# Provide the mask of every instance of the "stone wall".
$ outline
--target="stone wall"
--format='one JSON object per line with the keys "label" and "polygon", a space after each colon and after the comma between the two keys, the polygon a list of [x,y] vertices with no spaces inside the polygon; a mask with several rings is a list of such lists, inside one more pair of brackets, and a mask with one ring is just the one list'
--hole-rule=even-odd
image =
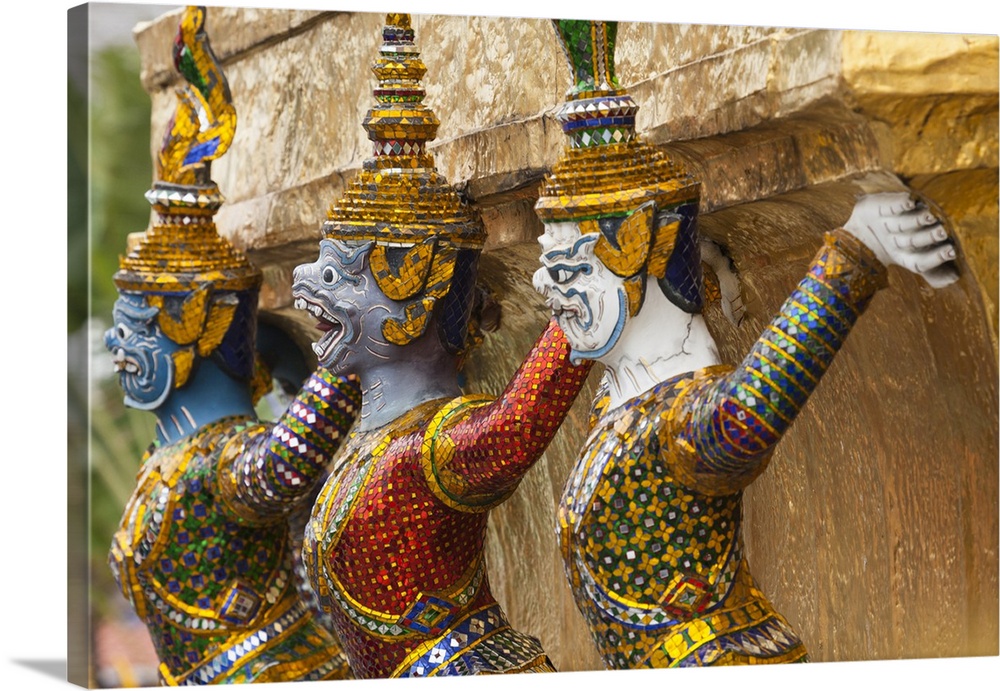
{"label": "stone wall", "polygon": [[[997,53],[996,37],[623,23],[619,31],[618,76],[639,104],[639,131],[685,164],[703,183],[702,230],[734,260],[748,314],[737,328],[712,304],[706,314],[726,360],[738,362],[800,277],[825,232],[846,221],[857,192],[902,189],[904,181],[935,203],[959,240],[962,280],[939,292],[893,269],[890,288],[877,296],[761,478],[746,492],[746,544],[754,574],[772,600],[800,632],[816,661],[997,654],[997,457]],[[231,149],[212,169],[228,202],[218,216],[219,228],[265,270],[264,315],[286,327],[304,346],[312,336],[310,322],[290,307],[290,269],[315,257],[320,222],[370,150],[360,121],[372,102],[370,64],[377,52],[384,16],[375,14],[211,8],[207,27],[230,82],[240,123]],[[416,40],[428,69],[423,85],[442,124],[433,147],[439,169],[481,210],[490,235],[481,271],[503,303],[503,323],[470,358],[466,373],[470,390],[498,393],[547,319],[541,300],[530,287],[541,227],[532,210],[541,176],[559,156],[563,137],[552,115],[570,79],[547,20],[414,16]],[[565,582],[554,534],[555,505],[586,428],[591,381],[548,451],[511,500],[493,513],[488,551],[492,586],[516,626],[541,637],[556,666],[567,671],[601,666]],[[145,85],[153,101],[153,152],[174,104],[170,50],[177,14],[137,28]]]}

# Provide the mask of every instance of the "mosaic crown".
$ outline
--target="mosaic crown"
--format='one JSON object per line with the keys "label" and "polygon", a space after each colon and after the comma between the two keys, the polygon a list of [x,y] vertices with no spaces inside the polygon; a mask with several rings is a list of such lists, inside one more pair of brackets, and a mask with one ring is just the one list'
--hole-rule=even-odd
{"label": "mosaic crown", "polygon": [[627,279],[632,314],[641,306],[645,282],[637,278],[644,270],[658,279],[667,297],[687,311],[700,311],[702,282],[695,223],[701,185],[665,153],[642,141],[635,132],[635,117],[639,107],[617,81],[614,59],[617,22],[566,20],[552,20],[575,82],[555,115],[568,139],[563,155],[543,181],[535,209],[542,222],[578,222],[581,233],[601,233],[595,252],[605,265],[616,274]]}
{"label": "mosaic crown", "polygon": [[383,44],[372,68],[379,82],[372,92],[377,104],[369,110],[362,124],[373,144],[373,155],[364,161],[362,171],[350,184],[342,197],[330,210],[322,230],[327,238],[346,240],[369,240],[378,243],[418,243],[432,237],[440,243],[460,248],[481,249],[485,241],[485,232],[479,218],[461,199],[436,168],[433,155],[427,152],[426,144],[436,137],[439,120],[431,109],[423,103],[425,92],[421,84],[426,69],[415,43],[409,14],[389,13],[382,32]]}
{"label": "mosaic crown", "polygon": [[177,93],[178,103],[168,126],[156,161],[158,179],[145,195],[156,213],[155,220],[134,249],[120,259],[120,269],[114,276],[116,287],[127,291],[163,294],[184,294],[210,282],[216,290],[242,290],[258,286],[262,277],[244,255],[218,234],[213,217],[224,201],[216,183],[210,179],[210,163],[227,151],[235,133],[236,117],[227,80],[213,52],[205,28],[205,8],[188,6],[183,14],[173,48],[174,65],[187,82]]}
{"label": "mosaic crown", "polygon": [[409,14],[389,13],[382,32],[383,43],[372,69],[379,81],[373,92],[376,102],[362,123],[373,143],[373,154],[336,204],[332,206],[322,227],[326,239],[375,242],[369,258],[374,280],[385,295],[394,300],[412,300],[403,320],[387,319],[382,334],[391,343],[404,346],[425,332],[436,309],[441,340],[449,352],[460,352],[465,346],[478,255],[487,237],[479,215],[464,202],[435,167],[434,158],[425,147],[436,135],[439,119],[423,101],[425,93],[420,81],[427,70],[414,43],[414,35]]}
{"label": "mosaic crown", "polygon": [[[152,225],[128,253],[120,258],[113,280],[119,291],[144,294],[149,304],[160,309],[158,321],[167,338],[205,357],[221,347],[224,362],[232,373],[244,379],[253,374],[253,329],[257,292],[263,275],[231,243],[219,235],[213,217],[224,201],[216,184],[210,178],[210,163],[227,151],[235,133],[236,118],[228,83],[205,32],[205,7],[188,6],[183,13],[173,48],[174,65],[187,82],[177,93],[178,102],[156,159],[158,179],[145,195],[155,213]],[[176,386],[181,386],[186,377],[181,375]]]}
{"label": "mosaic crown", "polygon": [[628,93],[621,89],[615,73],[614,56],[617,22],[552,20],[575,80],[556,116],[568,138],[568,146],[544,183],[536,209],[543,222],[629,214],[644,202],[654,200],[660,209],[677,203],[699,199],[699,185],[680,165],[638,138],[635,131],[635,116],[639,108]]}

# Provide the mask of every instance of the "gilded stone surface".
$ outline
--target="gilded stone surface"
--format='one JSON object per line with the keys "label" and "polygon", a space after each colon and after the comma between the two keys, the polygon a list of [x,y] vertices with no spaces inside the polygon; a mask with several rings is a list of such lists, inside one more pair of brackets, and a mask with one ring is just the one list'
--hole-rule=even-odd
{"label": "gilded stone surface", "polygon": [[976,167],[996,167],[998,163],[998,39],[994,36],[933,35],[926,34],[852,31],[843,33],[843,84],[866,116],[884,123],[894,169],[901,175],[929,174]]}
{"label": "gilded stone surface", "polygon": [[998,163],[998,118],[997,95],[990,95],[905,97],[876,95],[859,96],[858,101],[864,113],[879,120],[887,129],[883,132],[891,158],[893,169],[906,176],[937,173],[977,167],[996,167]]}
{"label": "gilded stone surface", "polygon": [[912,187],[934,202],[943,210],[960,242],[964,261],[979,287],[989,320],[991,337],[995,353],[997,349],[998,305],[998,238],[998,172],[995,167],[942,174],[935,176],[918,176],[911,181]]}
{"label": "gilded stone surface", "polygon": [[848,31],[843,34],[843,77],[848,87],[859,93],[911,95],[915,96],[948,93],[979,94],[997,94],[998,40],[997,36],[898,32]]}

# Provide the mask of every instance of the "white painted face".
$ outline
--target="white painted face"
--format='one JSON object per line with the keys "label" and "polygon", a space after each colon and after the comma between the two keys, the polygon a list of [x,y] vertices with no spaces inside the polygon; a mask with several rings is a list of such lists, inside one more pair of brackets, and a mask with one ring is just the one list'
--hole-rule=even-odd
{"label": "white painted face", "polygon": [[581,235],[578,224],[571,222],[545,223],[545,231],[539,239],[542,251],[540,258],[542,266],[533,276],[533,286],[544,298],[571,346],[571,358],[575,361],[586,359],[599,359],[612,350],[621,336],[628,314],[624,281],[609,270],[593,253],[598,236],[594,234]]}

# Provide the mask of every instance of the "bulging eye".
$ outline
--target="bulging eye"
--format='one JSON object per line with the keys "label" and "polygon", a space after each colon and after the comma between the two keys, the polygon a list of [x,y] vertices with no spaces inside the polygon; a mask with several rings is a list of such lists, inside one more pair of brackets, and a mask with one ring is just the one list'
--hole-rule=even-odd
{"label": "bulging eye", "polygon": [[118,339],[122,341],[127,340],[131,336],[133,332],[129,327],[122,323],[118,323],[115,328],[115,334]]}
{"label": "bulging eye", "polygon": [[561,264],[547,268],[549,273],[553,281],[559,284],[565,284],[571,281],[581,274],[585,275],[591,273],[591,267],[585,264],[574,266],[569,266]]}
{"label": "bulging eye", "polygon": [[332,267],[328,266],[322,270],[321,276],[324,283],[331,284],[335,282],[336,277],[336,273]]}

